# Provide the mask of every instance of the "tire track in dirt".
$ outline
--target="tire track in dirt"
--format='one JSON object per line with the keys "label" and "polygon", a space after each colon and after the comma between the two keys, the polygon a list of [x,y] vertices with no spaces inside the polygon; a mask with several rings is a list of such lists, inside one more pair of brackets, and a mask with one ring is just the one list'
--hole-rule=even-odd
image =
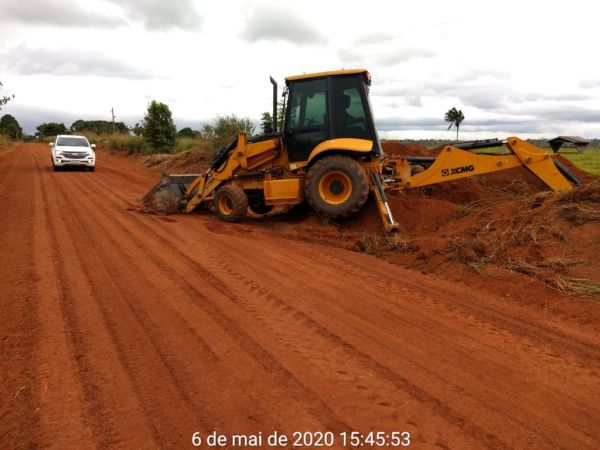
{"label": "tire track in dirt", "polygon": [[[218,290],[228,297],[233,298],[238,302],[242,301],[240,296],[235,294],[225,287],[223,281],[217,278],[205,268],[199,265],[197,261],[188,260],[188,263],[194,267],[194,271],[201,274],[204,279],[208,280],[214,284],[214,288]],[[441,404],[439,400],[430,398],[421,391],[419,401],[429,400],[429,403],[439,408],[448,408]],[[445,414],[457,425],[464,428],[469,428],[471,424],[467,424],[461,419],[457,420],[454,414]],[[401,385],[403,390],[414,393],[418,388],[408,383],[403,378]],[[318,324],[324,337],[331,338],[331,334],[323,333],[323,327]],[[394,383],[398,386],[398,377],[390,377]],[[166,239],[159,235],[154,236],[158,241]],[[482,432],[475,432],[476,435],[482,436],[486,435]],[[298,311],[294,311],[294,315],[303,314]],[[304,316],[305,320],[312,321],[308,317]],[[498,441],[493,444],[498,446]],[[473,430],[476,430],[476,427],[472,426]],[[171,247],[172,243],[166,247]],[[311,324],[315,327],[315,322]],[[339,342],[339,337],[335,336]],[[364,358],[364,354],[359,355]],[[282,303],[280,299],[278,303]],[[386,372],[388,376],[390,372]],[[335,343],[339,345],[340,342]]]}
{"label": "tire track in dirt", "polygon": [[[230,297],[234,295],[232,292],[228,291],[225,293]],[[194,274],[193,273],[198,271],[198,267],[196,266],[195,265],[194,270],[190,275]],[[205,270],[204,271],[203,269],[202,274],[205,275],[210,272],[208,272]],[[208,277],[214,280],[214,276],[210,277]],[[177,259],[179,259],[179,255],[177,255]],[[174,264],[176,264],[176,261],[174,261]],[[188,266],[188,271],[190,270]],[[218,286],[216,287],[220,287],[222,286]],[[237,299],[237,296],[236,297]],[[239,299],[238,300],[239,302]]]}
{"label": "tire track in dirt", "polygon": [[[158,239],[162,237],[160,236],[156,236],[154,237]],[[510,417],[507,416],[506,419],[510,421]],[[435,377],[435,374],[433,373],[430,374],[434,377]],[[237,256],[240,257],[240,255]],[[214,279],[214,276],[213,277]],[[489,409],[489,406],[488,407]],[[506,414],[505,415],[506,417]]]}
{"label": "tire track in dirt", "polygon": [[[579,355],[584,359],[600,359],[600,341],[589,335],[586,336],[587,340],[580,339],[573,334],[567,335],[555,325],[551,328],[546,327],[538,321],[533,322],[514,314],[507,305],[483,305],[474,298],[472,292],[455,283],[447,282],[454,285],[454,290],[462,295],[453,298],[451,303],[458,309],[487,318],[491,322],[497,323],[512,332],[530,338],[540,344],[556,343],[558,348],[566,348],[575,355]],[[420,289],[429,294],[435,294],[432,298],[437,297],[442,293],[431,281],[431,277],[415,273],[412,278],[403,279],[403,286],[394,280],[380,276],[374,271],[365,276],[365,269],[369,268],[363,264],[349,264],[341,258],[332,256],[334,249],[324,248],[312,253],[317,257],[321,258],[329,263],[334,264],[341,270],[355,276],[361,276],[378,285],[388,286],[398,292],[408,288]],[[536,315],[538,319],[542,315],[535,312],[530,308],[522,307],[522,310]]]}
{"label": "tire track in dirt", "polygon": [[[76,173],[52,174],[44,153],[30,148],[16,170],[5,173],[19,181],[25,173],[39,175],[39,183],[21,183],[26,194],[33,189],[36,244],[45,253],[36,256],[36,273],[41,279],[33,298],[51,284],[52,270],[39,270],[52,255],[57,260],[58,284],[63,289],[65,315],[51,295],[41,311],[60,311],[41,327],[40,340],[51,330],[65,328],[54,374],[81,384],[81,404],[69,399],[73,412],[95,436],[80,438],[87,446],[124,447],[188,447],[192,432],[215,428],[224,433],[280,430],[373,429],[409,429],[419,447],[487,448],[595,448],[599,443],[599,411],[597,339],[584,327],[535,313],[441,280],[403,270],[364,255],[279,238],[276,233],[246,225],[231,226],[203,216],[160,218],[127,211],[147,188],[144,175],[129,179],[126,171],[109,156],[94,174]],[[43,446],[53,441],[47,430],[49,413],[57,405],[40,402],[41,430],[36,442]],[[26,420],[38,420],[30,413],[25,420],[16,420],[14,437],[25,437]],[[50,366],[40,358],[42,369],[33,377],[41,400],[43,372]],[[65,415],[58,417],[55,426],[70,433],[82,424],[67,424]],[[28,367],[11,359],[5,367]],[[39,341],[38,355],[50,344]]]}
{"label": "tire track in dirt", "polygon": [[[165,265],[163,264],[162,264],[163,266]],[[106,230],[109,231],[111,230]]]}
{"label": "tire track in dirt", "polygon": [[[37,342],[36,370],[38,401],[40,412],[40,438],[42,442],[52,440],[56,445],[63,446],[73,445],[82,447],[93,441],[90,417],[86,412],[86,403],[81,366],[78,362],[77,348],[73,344],[73,334],[67,311],[65,311],[65,281],[60,276],[64,269],[57,255],[57,246],[53,236],[48,209],[48,202],[42,184],[42,175],[37,165],[38,173],[34,180],[34,186],[31,201],[42,214],[37,214],[33,235],[35,246],[35,264],[38,281],[38,317],[40,317],[40,332]],[[60,435],[56,437],[56,426],[61,429]]]}
{"label": "tire track in dirt", "polygon": [[5,151],[0,154],[0,243],[0,306],[3,320],[0,321],[0,448],[33,447],[39,444],[39,418],[35,409],[36,400],[35,384],[29,375],[35,371],[35,344],[38,331],[38,318],[35,305],[36,293],[31,283],[36,274],[31,267],[31,262],[34,258],[34,250],[31,238],[33,226],[31,220],[36,212],[29,196],[28,189],[33,181],[19,176],[30,164],[26,154],[15,149]]}
{"label": "tire track in dirt", "polygon": [[[143,421],[138,420],[139,405],[123,402],[123,398],[135,398],[118,362],[114,357],[115,352],[114,341],[104,329],[97,326],[97,318],[101,317],[97,305],[102,301],[94,294],[94,290],[90,283],[90,275],[86,268],[86,264],[74,242],[91,250],[91,246],[79,234],[68,229],[66,217],[68,211],[56,192],[57,179],[50,175],[48,168],[36,161],[44,186],[41,190],[47,226],[45,230],[52,245],[52,255],[56,267],[54,275],[60,286],[59,302],[66,325],[66,331],[70,339],[73,353],[72,357],[77,365],[86,404],[87,423],[94,428],[95,441],[99,447],[108,448],[120,442],[125,443],[121,438],[128,435],[132,428],[136,429],[135,437],[141,436],[141,440],[128,442],[134,446],[143,446],[154,440]],[[126,424],[114,415],[114,411],[127,414],[129,418]],[[111,386],[111,393],[107,396],[103,395],[104,386]],[[92,250],[86,256],[94,255]],[[63,401],[70,404],[66,397]],[[85,276],[74,276],[81,273]]]}
{"label": "tire track in dirt", "polygon": [[[88,291],[99,306],[113,340],[118,348],[121,363],[128,375],[129,380],[135,387],[137,396],[142,402],[144,409],[143,413],[146,421],[152,429],[153,435],[160,446],[170,448],[179,446],[191,439],[191,431],[202,425],[202,418],[196,413],[187,393],[174,376],[172,365],[168,364],[165,353],[159,347],[160,336],[149,324],[140,321],[140,316],[136,315],[127,299],[129,291],[118,284],[112,289],[115,283],[106,284],[106,280],[118,280],[105,266],[110,259],[107,254],[98,254],[97,258],[92,257],[98,251],[91,246],[85,254],[86,259],[97,259],[96,273],[103,275],[101,284],[96,284],[94,274],[88,272],[84,264],[83,269],[89,284]],[[69,198],[61,186],[57,185],[56,198],[62,198],[62,209],[71,212],[74,221],[63,221],[66,232],[73,236],[91,236],[89,229],[85,230],[75,210],[70,203],[74,198]],[[141,385],[140,381],[155,376],[161,379],[169,379],[169,376],[161,376],[165,368],[169,373],[174,386],[161,384],[162,395],[158,398]],[[186,423],[187,427],[181,424],[181,418],[176,419],[163,414],[177,405],[178,400],[183,399],[184,405],[179,405],[180,410],[193,421]],[[111,410],[103,407],[98,400],[94,409],[103,412],[99,415],[104,416],[100,422],[104,423]],[[130,338],[133,330],[140,332],[133,339],[136,344],[122,342],[124,337]],[[82,261],[84,256],[76,246],[69,253],[74,254]],[[130,434],[138,434],[141,429],[137,425],[135,433],[120,433],[121,437]],[[152,358],[156,353],[159,357],[159,366]],[[110,439],[108,430],[103,430],[106,439]],[[102,298],[95,297],[94,292],[103,293]],[[110,308],[103,304],[107,300],[111,301]],[[123,303],[127,303],[128,312],[123,310]],[[144,446],[148,444],[147,440],[139,446]],[[132,355],[129,349],[136,349]],[[133,326],[136,319],[139,325]],[[130,319],[125,323],[121,319]],[[171,387],[177,390],[175,393]]]}
{"label": "tire track in dirt", "polygon": [[[197,287],[189,282],[187,278],[170,269],[170,262],[163,260],[163,254],[159,255],[149,249],[137,236],[128,236],[128,240],[136,243],[139,250],[145,252],[149,259],[156,262],[163,272],[167,272],[174,283],[178,284],[180,289],[188,293],[189,297],[231,336],[237,341],[239,345],[270,373],[276,376],[278,383],[298,392],[294,397],[295,401],[302,403],[309,401],[314,402],[313,406],[308,407],[319,419],[326,426],[330,429],[342,431],[348,429],[347,425],[343,424],[329,411],[327,406],[309,389],[298,382],[292,373],[283,367],[259,344],[234,321],[216,306],[215,302],[202,293]],[[123,223],[119,217],[115,215],[115,222],[122,224],[124,229],[130,227]],[[213,276],[208,270],[201,274],[214,281]],[[113,210],[104,208],[98,203],[99,208],[107,214],[111,214]],[[223,300],[231,300],[229,293],[220,291],[223,295]],[[76,188],[86,190],[83,185]]]}
{"label": "tire track in dirt", "polygon": [[[495,414],[500,416],[504,416],[504,418],[509,424],[512,423],[513,425],[518,424],[522,429],[521,423],[515,420],[512,416],[514,412],[504,406],[505,411],[503,412],[495,409]],[[361,342],[364,342],[366,340],[373,339],[378,334],[376,329],[371,329],[366,333],[362,331],[362,336]],[[325,321],[326,315],[324,314],[321,318],[321,323],[328,323],[325,329],[328,332],[335,330],[335,326],[331,325],[331,320]],[[504,380],[499,380],[495,378],[491,378],[489,381],[496,384],[496,389],[502,392],[502,384],[508,384],[501,382]],[[337,315],[334,311],[327,315],[327,316],[332,317],[341,317],[348,314],[341,309]],[[245,251],[239,251],[238,255],[239,259],[244,257],[239,255],[252,255],[253,253],[252,249],[248,249]],[[384,341],[381,340],[377,342],[378,346],[385,348],[386,346],[391,352],[394,349],[388,345],[386,345]],[[427,373],[427,367],[422,365],[418,365],[419,373]],[[402,356],[402,351],[398,352],[395,352],[398,358],[402,358],[403,361],[406,362],[406,355]],[[518,403],[523,401],[518,399],[511,402],[509,397],[508,402],[504,398],[504,403],[512,404]],[[429,374],[431,379],[440,378],[434,371]],[[482,411],[494,409],[490,407],[490,403],[484,404],[484,410]],[[421,360],[425,361],[428,359],[426,354],[421,354],[420,357]],[[442,373],[444,372],[438,363],[435,368]],[[450,378],[445,381],[446,385],[450,384],[450,387],[452,387],[452,383],[450,382],[451,378]],[[365,305],[365,307],[371,310],[371,307],[376,308],[376,305]],[[349,328],[345,322],[340,330]],[[513,377],[512,382],[514,383],[519,381],[518,375],[517,378]],[[402,347],[402,342],[395,342],[401,349]],[[286,302],[288,303],[292,298],[288,295]],[[451,353],[453,350],[452,346],[448,346],[448,349]],[[268,272],[268,267],[262,267],[261,269]],[[547,393],[551,394],[553,388],[549,388]],[[461,383],[462,386],[468,385],[470,383]],[[462,393],[465,395],[469,395],[468,391]],[[529,420],[529,416],[525,416],[524,419]],[[314,285],[319,285],[319,283],[315,281]],[[507,368],[505,367],[503,372],[507,372]],[[568,417],[568,412],[563,413]],[[441,382],[444,383],[444,379],[440,379]],[[498,400],[495,404],[501,404]],[[337,299],[332,298],[334,303]],[[498,417],[493,420],[497,422]],[[474,399],[476,402],[481,400]],[[459,386],[455,386],[460,389],[460,384]],[[290,292],[294,292],[290,288]],[[511,364],[509,360],[507,364]],[[468,375],[472,378],[472,374]],[[485,368],[485,365],[480,366]],[[385,362],[386,359],[382,358]],[[222,258],[226,260],[228,258]],[[446,344],[450,344],[448,341]],[[410,334],[413,335],[412,331]],[[469,360],[468,356],[466,359]],[[489,361],[487,365],[489,366]],[[387,337],[389,338],[389,334]],[[387,360],[389,360],[388,356]],[[560,419],[558,422],[560,423]],[[284,307],[288,308],[287,306]],[[473,407],[474,405],[470,406]],[[456,377],[456,375],[453,376]]]}
{"label": "tire track in dirt", "polygon": [[[372,281],[375,285],[384,286],[392,292],[402,295],[407,287],[419,288],[426,287],[438,297],[440,293],[436,286],[432,285],[430,278],[424,277],[417,273],[411,273],[416,278],[420,280],[416,283],[410,278],[403,280],[404,286],[398,284],[398,282],[387,277],[382,277],[372,271],[361,259],[355,260],[350,265],[342,258],[336,259],[339,268],[358,277]],[[532,335],[532,331],[540,328],[540,323],[528,321],[518,316],[513,315],[507,307],[488,306],[480,305],[478,301],[464,302],[459,297],[451,300],[453,304],[464,307],[466,311],[475,312],[490,318],[491,322],[505,321],[504,326],[531,338],[537,338],[538,334]],[[551,329],[544,328],[536,342],[546,344],[550,340],[556,340],[557,335],[565,339],[558,341],[560,347],[571,346],[570,350],[577,354],[582,353],[584,358],[590,357],[600,358],[600,345],[599,341],[591,342],[580,341],[572,335],[565,335],[555,327]],[[317,247],[309,245],[307,254],[311,254],[311,249],[316,249],[312,254],[316,260],[323,259],[329,263],[332,261],[331,255],[336,249],[321,246]],[[115,196],[131,206],[135,206],[135,199],[131,197],[124,197],[119,191],[113,191]],[[454,283],[450,283],[458,290],[462,290],[461,295],[469,297],[473,297],[468,291]],[[210,229],[214,229],[211,219],[202,218],[202,222]],[[217,228],[231,227],[231,225],[219,224]],[[111,169],[115,174],[120,172],[117,170]],[[576,346],[580,346],[580,351],[576,351]],[[125,180],[126,174],[121,173]]]}

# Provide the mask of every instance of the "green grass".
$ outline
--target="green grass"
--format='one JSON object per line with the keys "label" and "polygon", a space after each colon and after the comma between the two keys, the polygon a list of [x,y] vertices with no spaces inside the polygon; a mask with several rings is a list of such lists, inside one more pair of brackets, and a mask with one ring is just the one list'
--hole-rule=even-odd
{"label": "green grass", "polygon": [[172,153],[176,154],[189,151],[201,151],[210,153],[214,150],[209,141],[201,138],[177,137],[175,142],[175,146],[171,152]]}
{"label": "green grass", "polygon": [[586,148],[583,153],[579,154],[575,150],[567,149],[562,149],[559,153],[578,167],[592,174],[600,176],[600,148]]}
{"label": "green grass", "polygon": [[[560,149],[559,154],[570,161],[578,167],[592,174],[600,176],[600,148],[586,148],[583,153],[577,153],[576,149],[568,148]],[[487,153],[496,154],[509,152],[507,148],[503,147],[495,147],[486,149],[476,150],[475,153]],[[542,149],[550,154],[554,155],[551,149]]]}
{"label": "green grass", "polygon": [[[80,133],[85,135],[91,143],[105,146],[108,150],[119,151],[128,154],[146,154],[146,155],[159,153],[148,144],[143,138],[127,134],[114,134],[100,135],[90,132],[85,131]],[[201,151],[211,153],[213,149],[207,140],[200,138],[177,137],[174,146],[169,153],[173,154],[177,154],[190,151],[197,152]]]}

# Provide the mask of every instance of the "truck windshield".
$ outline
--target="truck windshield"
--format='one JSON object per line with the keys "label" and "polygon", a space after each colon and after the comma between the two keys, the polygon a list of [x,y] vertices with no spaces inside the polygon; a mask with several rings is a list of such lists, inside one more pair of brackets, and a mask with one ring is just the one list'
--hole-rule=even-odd
{"label": "truck windshield", "polygon": [[56,145],[59,146],[63,146],[84,147],[89,147],[88,142],[85,138],[73,137],[63,137],[59,138]]}

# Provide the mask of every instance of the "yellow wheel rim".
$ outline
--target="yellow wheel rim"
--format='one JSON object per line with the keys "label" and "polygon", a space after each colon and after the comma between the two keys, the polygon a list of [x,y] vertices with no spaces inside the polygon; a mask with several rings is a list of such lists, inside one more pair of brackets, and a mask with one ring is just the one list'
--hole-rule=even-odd
{"label": "yellow wheel rim", "polygon": [[230,196],[228,195],[221,195],[218,202],[218,207],[221,212],[225,215],[229,215],[232,213],[233,209],[233,202]]}
{"label": "yellow wheel rim", "polygon": [[350,197],[352,193],[352,184],[350,178],[344,173],[340,171],[330,171],[323,175],[320,180],[318,188],[320,197],[328,204],[337,205],[345,203]]}

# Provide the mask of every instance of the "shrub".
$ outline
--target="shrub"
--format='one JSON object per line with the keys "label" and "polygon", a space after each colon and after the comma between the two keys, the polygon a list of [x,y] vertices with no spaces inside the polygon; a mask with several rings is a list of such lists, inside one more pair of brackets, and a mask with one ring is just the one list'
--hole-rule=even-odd
{"label": "shrub", "polygon": [[171,151],[175,145],[176,127],[172,118],[172,113],[167,105],[158,101],[152,100],[148,107],[146,114],[141,125],[141,132],[144,139],[155,151],[167,153]]}
{"label": "shrub", "polygon": [[175,142],[175,145],[171,153],[177,154],[188,151],[201,151],[210,153],[212,149],[210,143],[204,139],[200,138],[178,137]]}
{"label": "shrub", "polygon": [[202,131],[202,136],[205,140],[209,141],[213,149],[217,149],[233,139],[240,132],[244,132],[249,135],[253,133],[255,127],[252,123],[249,118],[239,118],[233,114],[226,116],[217,118],[214,123],[204,125]]}
{"label": "shrub", "polygon": [[0,133],[0,148],[9,144],[10,144],[11,141],[9,137],[5,135]]}
{"label": "shrub", "polygon": [[11,114],[6,114],[0,118],[0,133],[5,135],[14,140],[21,139],[22,133],[22,129],[17,121]]}
{"label": "shrub", "polygon": [[105,138],[103,143],[109,150],[122,151],[128,154],[147,154],[152,153],[152,149],[143,138],[126,134],[117,134],[113,135],[110,135]]}

